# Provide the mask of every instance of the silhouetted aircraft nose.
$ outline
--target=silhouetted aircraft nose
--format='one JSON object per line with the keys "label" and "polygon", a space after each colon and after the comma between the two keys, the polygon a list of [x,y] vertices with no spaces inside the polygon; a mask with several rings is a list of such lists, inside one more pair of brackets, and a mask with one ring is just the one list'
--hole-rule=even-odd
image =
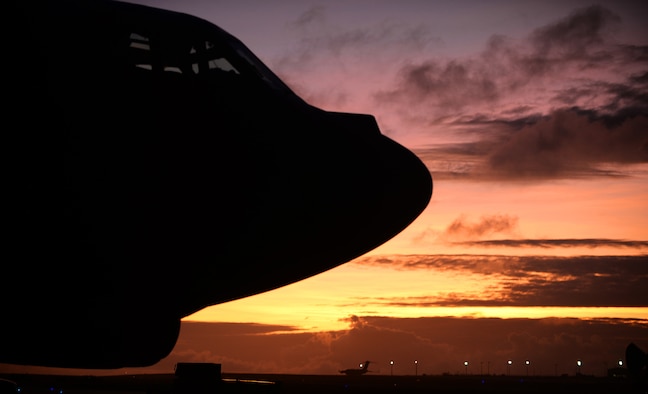
{"label": "silhouetted aircraft nose", "polygon": [[[332,118],[332,124],[339,124],[346,133],[344,140],[347,148],[336,147],[337,152],[331,164],[331,176],[325,183],[323,193],[335,206],[330,216],[340,221],[339,228],[335,230],[339,239],[338,247],[347,247],[349,255],[359,255],[377,247],[403,230],[428,206],[432,193],[432,179],[427,168],[415,154],[391,139],[381,134],[373,116],[360,114],[328,113]],[[345,226],[341,222],[354,223]]]}
{"label": "silhouetted aircraft nose", "polygon": [[[381,133],[373,115],[336,113],[314,110],[283,124],[287,133],[278,133],[262,143],[256,142],[248,154],[249,160],[263,165],[259,173],[246,178],[232,181],[238,187],[227,187],[219,198],[234,209],[219,214],[220,222],[226,230],[218,237],[220,255],[237,263],[230,266],[231,275],[224,284],[221,278],[204,275],[188,278],[192,289],[204,289],[184,304],[193,307],[184,311],[184,316],[206,306],[273,289],[317,274],[349,261],[379,246],[399,233],[416,219],[429,203],[432,193],[432,178],[427,168],[415,154]],[[253,278],[246,274],[251,271],[256,273]],[[205,251],[205,246],[191,249]],[[203,245],[215,244],[212,239]],[[209,201],[216,197],[210,194]]]}
{"label": "silhouetted aircraft nose", "polygon": [[6,257],[0,306],[6,317],[0,339],[0,362],[73,368],[111,368],[152,365],[170,353],[178,336],[182,318],[205,307],[264,292],[321,273],[370,251],[402,231],[425,209],[432,195],[432,179],[424,164],[409,150],[381,134],[373,116],[328,112],[312,107],[295,95],[237,39],[206,21],[184,14],[115,1],[28,2],[20,14],[27,29],[20,40],[9,39],[13,67],[7,124],[16,125],[10,134],[13,183],[8,186]]}

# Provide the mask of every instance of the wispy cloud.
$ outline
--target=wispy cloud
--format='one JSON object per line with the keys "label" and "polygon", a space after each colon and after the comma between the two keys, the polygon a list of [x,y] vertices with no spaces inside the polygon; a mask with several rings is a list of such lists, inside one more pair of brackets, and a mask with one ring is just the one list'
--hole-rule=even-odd
{"label": "wispy cloud", "polygon": [[[427,27],[423,24],[412,25],[386,17],[380,20],[357,24],[352,27],[338,25],[327,6],[318,5],[307,9],[287,27],[297,39],[295,45],[273,62],[273,69],[308,101],[324,108],[340,108],[348,107],[350,102],[361,90],[363,95],[375,89],[376,81],[385,81],[393,72],[398,59],[408,58],[413,54],[422,52],[431,46],[439,45],[440,39],[432,35]],[[341,80],[345,83],[332,83]]]}
{"label": "wispy cloud", "polygon": [[531,248],[610,248],[634,249],[638,254],[648,249],[648,241],[642,240],[613,239],[605,238],[525,238],[519,234],[518,229],[519,220],[517,216],[505,214],[483,215],[477,220],[471,220],[466,214],[461,214],[441,232],[424,232],[417,237],[415,241],[420,242],[426,237],[445,244],[464,247],[490,247],[499,248],[503,247],[524,249]]}
{"label": "wispy cloud", "polygon": [[[541,59],[544,63],[556,58],[580,58],[589,59],[591,55],[589,49],[606,41],[605,32],[612,28],[614,24],[622,21],[619,17],[607,9],[597,5],[593,5],[574,12],[566,18],[535,30],[530,38],[536,54],[535,59]],[[541,70],[547,67],[534,67]]]}
{"label": "wispy cloud", "polygon": [[648,241],[630,240],[604,239],[591,238],[587,239],[511,239],[485,240],[458,242],[456,243],[463,246],[510,247],[516,248],[535,247],[547,248],[562,247],[584,247],[591,248],[606,247],[621,248],[644,249],[648,248]]}
{"label": "wispy cloud", "polygon": [[[300,38],[296,48],[279,59],[277,65],[280,69],[299,66],[305,68],[312,66],[318,62],[333,58],[340,60],[342,56],[347,56],[346,61],[352,63],[359,60],[369,60],[375,63],[380,63],[384,56],[390,56],[394,53],[385,53],[391,51],[397,51],[402,54],[410,53],[423,50],[428,46],[440,42],[439,38],[431,35],[428,28],[419,24],[414,26],[393,20],[387,17],[378,21],[364,23],[359,23],[352,28],[338,26],[326,6],[317,5],[306,10],[294,21],[287,26]],[[371,59],[363,57],[371,52]]]}
{"label": "wispy cloud", "polygon": [[491,235],[503,233],[508,234],[513,233],[516,229],[518,221],[517,217],[506,215],[484,215],[476,222],[470,222],[464,214],[451,223],[445,230],[441,236],[446,239],[459,239],[464,238],[473,239]]}
{"label": "wispy cloud", "polygon": [[[557,22],[537,29],[521,40],[493,34],[481,54],[460,59],[440,60],[433,58],[409,64],[401,68],[399,84],[376,95],[377,100],[387,106],[407,107],[412,115],[433,122],[460,122],[473,119],[510,120],[505,113],[516,113],[518,117],[535,115],[539,111],[545,112],[547,100],[563,96],[565,91],[574,92],[575,87],[589,86],[582,96],[573,96],[570,105],[591,109],[601,109],[619,96],[607,96],[615,91],[597,83],[604,81],[618,81],[617,86],[632,91],[632,84],[638,83],[637,78],[647,71],[646,56],[648,48],[618,44],[613,41],[610,33],[619,21],[618,17],[603,7],[593,6],[576,12]],[[625,106],[646,106],[644,94],[626,96]],[[596,87],[596,93],[607,93],[602,97],[591,94]]]}
{"label": "wispy cloud", "polygon": [[528,272],[545,272],[564,276],[579,275],[586,275],[593,272],[602,277],[607,273],[611,275],[620,275],[627,274],[631,277],[636,276],[648,275],[648,255],[624,256],[525,256],[460,254],[462,255],[431,254],[429,255],[402,255],[364,256],[354,260],[354,264],[378,266],[387,267],[391,269],[413,269],[453,271],[488,275],[497,273],[513,277],[523,277]]}

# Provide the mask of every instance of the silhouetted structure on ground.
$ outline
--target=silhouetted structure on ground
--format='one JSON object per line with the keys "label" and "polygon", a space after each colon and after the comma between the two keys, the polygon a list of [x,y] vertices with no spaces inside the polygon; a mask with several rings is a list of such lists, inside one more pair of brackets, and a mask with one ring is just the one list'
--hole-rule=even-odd
{"label": "silhouetted structure on ground", "polygon": [[642,350],[634,343],[630,343],[626,348],[625,354],[627,367],[629,376],[634,382],[637,387],[641,388],[648,389],[648,354]]}
{"label": "silhouetted structure on ground", "polygon": [[18,1],[16,13],[6,13],[21,33],[5,36],[4,54],[7,71],[5,131],[10,178],[5,185],[6,208],[3,271],[0,304],[3,315],[0,362],[73,368],[111,368],[152,365],[168,355],[176,343],[181,319],[205,307],[281,287],[338,266],[382,244],[408,226],[428,204],[433,189],[429,171],[413,153],[381,134],[372,115],[325,112],[302,101],[237,39],[212,24],[189,15],[120,2],[98,0]]}

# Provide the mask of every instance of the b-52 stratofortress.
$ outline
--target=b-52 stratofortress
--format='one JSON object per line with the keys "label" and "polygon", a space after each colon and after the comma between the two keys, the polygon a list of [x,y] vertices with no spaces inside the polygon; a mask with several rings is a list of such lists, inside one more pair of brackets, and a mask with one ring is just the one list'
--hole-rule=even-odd
{"label": "b-52 stratofortress", "polygon": [[275,289],[326,271],[374,249],[405,229],[427,206],[432,194],[432,179],[427,168],[414,153],[382,134],[372,115],[328,112],[304,102],[238,39],[200,17],[151,7],[107,0],[16,1],[17,11],[5,13],[20,30],[4,37],[4,139],[7,178],[4,183],[5,210],[0,309],[3,315],[0,342],[0,363],[71,368],[115,368],[153,365],[170,353],[178,337],[181,319],[206,307]]}

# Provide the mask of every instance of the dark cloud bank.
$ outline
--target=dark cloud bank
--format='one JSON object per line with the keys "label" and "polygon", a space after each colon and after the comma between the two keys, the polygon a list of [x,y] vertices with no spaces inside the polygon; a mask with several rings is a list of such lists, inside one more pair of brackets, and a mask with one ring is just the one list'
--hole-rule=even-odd
{"label": "dark cloud bank", "polygon": [[[399,83],[392,90],[380,92],[376,99],[387,104],[404,105],[427,109],[428,118],[484,121],[490,118],[475,112],[474,108],[497,108],[520,92],[525,94],[527,103],[533,103],[527,98],[549,94],[551,100],[565,107],[582,107],[582,102],[597,103],[595,108],[609,114],[616,111],[645,112],[648,97],[645,82],[648,69],[648,46],[625,45],[613,41],[610,32],[619,21],[618,17],[603,7],[594,6],[574,11],[571,15],[558,22],[537,29],[522,41],[499,35],[492,35],[485,48],[479,55],[465,59],[437,60],[432,56],[426,61],[409,64],[401,69]],[[508,110],[510,115],[536,115],[531,104],[515,106]],[[512,119],[524,119],[528,122],[532,117],[492,117],[491,120]],[[605,100],[594,99],[596,94],[602,96]],[[609,82],[621,79],[616,83]]]}
{"label": "dark cloud bank", "polygon": [[466,178],[508,180],[567,178],[576,178],[600,176],[610,177],[626,176],[623,165],[648,163],[648,116],[642,114],[625,117],[603,117],[577,109],[557,110],[537,120],[524,121],[524,126],[503,123],[497,126],[498,133],[491,132],[480,134],[474,142],[438,145],[417,149],[416,153],[428,164],[437,179],[459,179]]}
{"label": "dark cloud bank", "polygon": [[[449,272],[458,277],[464,276],[468,279],[480,278],[491,284],[491,290],[478,293],[462,293],[458,291],[445,295],[422,295],[400,299],[373,299],[374,306],[381,305],[411,306],[416,305],[441,306],[583,306],[587,307],[606,306],[628,306],[643,307],[648,306],[648,279],[648,241],[599,238],[529,239],[517,237],[518,218],[510,214],[482,215],[478,220],[471,220],[462,214],[436,236],[436,241],[460,248],[464,254],[452,255],[418,255],[368,256],[357,259],[354,263],[378,266],[396,270],[426,270],[436,272]],[[598,250],[602,249],[623,251],[623,255],[576,255],[556,256],[558,250],[568,253],[572,248]],[[468,254],[472,248],[510,248],[516,255],[486,255]],[[549,253],[540,253],[544,249]]]}
{"label": "dark cloud bank", "polygon": [[459,278],[463,276],[468,279],[481,278],[491,284],[491,290],[480,292],[477,297],[473,292],[462,293],[459,286],[455,292],[440,295],[431,288],[430,293],[404,298],[369,298],[362,301],[369,306],[516,306],[602,307],[648,307],[648,255],[628,256],[509,256],[487,255],[409,255],[405,256],[370,256],[355,260],[357,264],[380,266],[398,270],[424,270],[456,273]]}
{"label": "dark cloud bank", "polygon": [[604,175],[611,176],[622,174],[605,166],[648,163],[648,46],[622,45],[610,39],[612,28],[621,20],[610,11],[597,5],[575,12],[561,21],[536,29],[524,42],[516,42],[506,37],[493,35],[484,51],[478,57],[441,62],[434,59],[406,66],[400,72],[399,84],[392,90],[379,93],[375,98],[386,107],[392,107],[421,123],[446,125],[449,131],[461,125],[461,130],[472,135],[472,141],[455,144],[433,145],[416,152],[432,166],[437,178],[468,176],[503,179],[575,177]]}

